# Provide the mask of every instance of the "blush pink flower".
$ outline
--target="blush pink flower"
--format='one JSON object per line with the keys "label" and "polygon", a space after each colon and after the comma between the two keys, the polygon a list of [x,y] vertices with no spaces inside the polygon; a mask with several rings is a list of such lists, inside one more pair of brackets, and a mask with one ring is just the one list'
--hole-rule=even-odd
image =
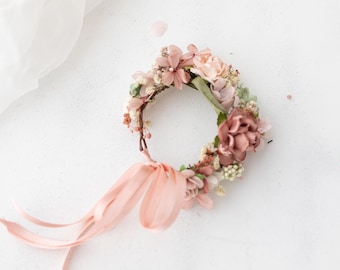
{"label": "blush pink flower", "polygon": [[207,57],[211,56],[211,50],[209,49],[208,48],[200,51],[198,51],[198,48],[193,44],[189,44],[187,47],[188,52],[183,55],[182,58],[183,62],[182,65],[185,66],[191,66],[196,63],[199,63],[200,59],[200,57]]}
{"label": "blush pink flower", "polygon": [[234,102],[235,98],[234,94],[236,89],[232,86],[226,87],[226,82],[223,78],[218,78],[211,86],[211,91],[214,96],[221,104],[225,109],[228,112]]}
{"label": "blush pink flower", "polygon": [[219,57],[210,55],[206,55],[199,57],[195,63],[195,67],[190,69],[191,72],[200,76],[208,81],[213,84],[219,79],[221,78],[225,78],[228,76],[230,67],[226,65]]}
{"label": "blush pink flower", "polygon": [[239,162],[243,161],[246,157],[246,152],[251,151],[255,152],[255,148],[260,144],[261,138],[261,134],[258,130],[258,125],[257,121],[251,114],[244,111],[240,109],[234,109],[229,115],[227,119],[220,125],[218,131],[218,135],[220,142],[218,147],[220,163],[225,166],[232,164],[235,160]]}
{"label": "blush pink flower", "polygon": [[127,105],[127,109],[129,112],[134,111],[141,107],[143,104],[143,100],[142,100],[138,98],[132,98],[130,99],[129,100]]}
{"label": "blush pink flower", "polygon": [[209,187],[208,183],[205,179],[203,180],[202,180],[196,176],[195,175],[194,171],[190,170],[185,170],[181,172],[186,176],[187,176],[187,188],[185,198],[185,202],[183,206],[183,209],[188,209],[192,207],[193,205],[194,200],[196,200],[200,206],[207,209],[211,209],[213,204],[213,202],[209,196],[207,194],[209,191]]}
{"label": "blush pink flower", "polygon": [[156,60],[156,64],[157,64],[162,67],[165,67],[166,69],[162,75],[162,83],[167,86],[170,86],[173,82],[175,86],[175,87],[179,89],[182,89],[182,83],[188,83],[190,80],[190,75],[182,68],[181,64],[182,50],[176,46],[174,45],[170,45],[169,48],[169,54],[168,56],[158,57]]}

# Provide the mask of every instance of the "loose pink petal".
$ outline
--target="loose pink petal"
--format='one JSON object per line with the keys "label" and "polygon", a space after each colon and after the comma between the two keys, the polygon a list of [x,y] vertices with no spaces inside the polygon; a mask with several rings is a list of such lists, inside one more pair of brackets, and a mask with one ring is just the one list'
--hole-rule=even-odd
{"label": "loose pink petal", "polygon": [[162,21],[156,21],[151,24],[150,31],[153,36],[158,37],[162,36],[166,31],[168,28],[168,26],[166,22]]}

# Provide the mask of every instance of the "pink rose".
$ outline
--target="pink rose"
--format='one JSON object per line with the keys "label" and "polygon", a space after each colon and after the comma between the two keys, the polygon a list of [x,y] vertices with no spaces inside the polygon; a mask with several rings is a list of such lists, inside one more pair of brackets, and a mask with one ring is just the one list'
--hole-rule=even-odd
{"label": "pink rose", "polygon": [[219,57],[210,55],[202,55],[199,59],[195,59],[196,61],[194,62],[195,66],[189,70],[191,71],[191,72],[198,75],[202,77],[211,83],[214,84],[217,79],[221,78],[225,78],[229,75],[229,71],[230,67],[225,64]]}
{"label": "pink rose", "polygon": [[246,152],[251,151],[255,152],[256,147],[260,144],[261,138],[261,134],[258,130],[258,125],[257,121],[251,114],[240,109],[233,109],[226,120],[220,125],[218,131],[218,135],[220,142],[218,149],[219,153],[220,163],[225,166],[232,164],[235,160],[239,162],[243,161],[246,157]]}

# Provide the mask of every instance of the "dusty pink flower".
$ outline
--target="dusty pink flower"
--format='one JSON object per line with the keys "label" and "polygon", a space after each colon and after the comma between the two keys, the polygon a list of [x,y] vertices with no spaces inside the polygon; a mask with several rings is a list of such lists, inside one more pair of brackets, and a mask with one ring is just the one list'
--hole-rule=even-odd
{"label": "dusty pink flower", "polygon": [[188,52],[183,55],[182,57],[183,63],[182,61],[182,66],[191,66],[197,62],[198,64],[199,62],[200,57],[207,57],[211,55],[211,50],[209,49],[208,48],[200,51],[198,51],[197,47],[193,44],[189,44],[187,47]]}
{"label": "dusty pink flower", "polygon": [[229,115],[227,119],[220,125],[218,131],[218,135],[220,142],[218,149],[219,153],[220,163],[225,166],[233,163],[234,159],[239,162],[243,161],[246,157],[246,151],[255,151],[255,148],[260,144],[261,138],[261,134],[258,130],[258,124],[255,118],[251,114],[244,111],[240,109],[234,109]]}
{"label": "dusty pink flower", "polygon": [[221,103],[224,108],[228,111],[234,102],[235,98],[234,94],[235,92],[235,88],[231,86],[227,87],[226,88],[226,83],[225,79],[219,78],[211,86],[211,91],[216,99]]}
{"label": "dusty pink flower", "polygon": [[179,89],[182,89],[182,83],[188,83],[190,80],[190,75],[184,70],[181,65],[182,50],[176,46],[174,45],[170,45],[169,48],[169,54],[167,57],[163,56],[164,57],[158,57],[156,60],[156,64],[157,64],[162,67],[166,67],[166,71],[162,74],[162,83],[167,86],[170,86],[173,82],[175,86],[175,87]]}
{"label": "dusty pink flower", "polygon": [[212,164],[202,167],[201,166],[198,170],[199,173],[207,176],[213,173],[214,172],[214,168]]}
{"label": "dusty pink flower", "polygon": [[202,180],[196,176],[195,177],[195,172],[191,170],[186,170],[182,171],[182,173],[187,176],[187,188],[185,198],[185,202],[183,206],[183,209],[188,209],[192,207],[194,200],[196,200],[200,206],[207,209],[211,209],[213,203],[211,199],[206,193],[210,192],[209,191],[209,187],[208,183],[205,179],[203,180]]}

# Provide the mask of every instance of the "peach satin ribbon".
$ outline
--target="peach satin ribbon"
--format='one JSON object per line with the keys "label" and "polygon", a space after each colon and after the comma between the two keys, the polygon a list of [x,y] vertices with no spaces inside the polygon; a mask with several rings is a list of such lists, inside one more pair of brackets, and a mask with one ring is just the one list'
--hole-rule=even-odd
{"label": "peach satin ribbon", "polygon": [[44,237],[33,233],[16,223],[8,221],[4,219],[0,219],[0,223],[6,226],[9,233],[28,244],[40,248],[49,249],[70,248],[63,266],[63,270],[67,269],[69,261],[73,248],[110,229],[120,222],[136,205],[143,195],[145,194],[140,207],[140,221],[143,226],[148,229],[157,231],[166,229],[174,222],[184,204],[186,188],[186,176],[164,163],[157,163],[150,158],[146,148],[142,153],[147,157],[148,161],[144,163],[137,163],[128,169],[84,217],[74,223],[66,224],[58,224],[48,223],[37,219],[29,215],[19,208],[15,206],[18,212],[25,218],[31,222],[40,226],[53,228],[70,226],[77,224],[83,224],[78,237],[73,241],[62,241]]}

